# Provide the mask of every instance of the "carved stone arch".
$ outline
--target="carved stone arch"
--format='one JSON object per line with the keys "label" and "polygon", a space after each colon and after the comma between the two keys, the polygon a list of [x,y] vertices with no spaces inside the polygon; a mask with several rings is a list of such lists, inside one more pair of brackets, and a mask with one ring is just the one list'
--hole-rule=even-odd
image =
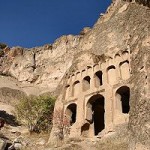
{"label": "carved stone arch", "polygon": [[65,99],[68,99],[69,98],[71,94],[71,90],[70,85],[66,85],[65,88]]}
{"label": "carved stone arch", "polygon": [[109,65],[113,64],[113,58],[111,57],[109,57],[108,60]]}
{"label": "carved stone arch", "polygon": [[76,73],[76,79],[80,79],[81,73],[82,72],[78,71]]}
{"label": "carved stone arch", "polygon": [[114,85],[116,82],[116,67],[113,65],[112,65],[108,67],[107,70],[107,78],[108,82],[110,85]]}
{"label": "carved stone arch", "polygon": [[75,80],[75,76],[74,72],[71,76],[71,81],[74,82]]}
{"label": "carved stone arch", "polygon": [[86,76],[85,78],[84,76],[82,83],[84,84],[82,85],[83,91],[86,91],[90,89],[90,86],[91,80],[90,76]]}
{"label": "carved stone arch", "polygon": [[73,125],[76,121],[77,108],[77,104],[76,103],[72,103],[68,105],[65,111],[65,118],[66,116],[68,120],[70,125]]}
{"label": "carved stone arch", "polygon": [[100,70],[99,69],[99,64],[94,64],[93,67],[94,71]]}
{"label": "carved stone arch", "polygon": [[95,64],[94,63],[93,68],[99,65],[100,64]]}
{"label": "carved stone arch", "polygon": [[93,67],[88,65],[87,68],[87,69],[91,69]]}
{"label": "carved stone arch", "polygon": [[85,72],[87,70],[83,69],[82,72]]}
{"label": "carved stone arch", "polygon": [[119,52],[115,54],[114,59],[116,56],[120,56]]}
{"label": "carved stone arch", "polygon": [[116,108],[114,109],[116,109],[121,113],[125,113],[125,114],[129,113],[130,109],[130,103],[129,105],[130,99],[130,88],[127,86],[121,86],[121,87],[117,89],[116,94]]}
{"label": "carved stone arch", "polygon": [[91,74],[92,72],[92,66],[87,66],[87,70],[88,74]]}
{"label": "carved stone arch", "polygon": [[123,54],[129,54],[129,51],[126,50],[121,53]]}
{"label": "carved stone arch", "polygon": [[116,53],[114,57],[116,62],[119,63],[122,59],[121,60],[121,56],[118,52],[117,55]]}
{"label": "carved stone arch", "polygon": [[81,74],[81,76],[82,78],[86,76],[87,74],[87,70],[86,69],[82,69]]}
{"label": "carved stone arch", "polygon": [[78,71],[77,70],[76,75],[80,74],[80,71]]}
{"label": "carved stone arch", "polygon": [[72,95],[76,97],[77,97],[80,91],[80,81],[78,80],[74,82],[73,85]]}
{"label": "carved stone arch", "polygon": [[130,72],[129,61],[128,60],[121,62],[119,65],[121,78],[124,80],[126,80],[130,78]]}
{"label": "carved stone arch", "polygon": [[103,85],[103,76],[102,78],[103,74],[102,71],[97,71],[94,75],[94,81],[95,87],[97,87],[98,89],[98,87]]}
{"label": "carved stone arch", "polygon": [[126,49],[126,51],[123,51],[122,54],[123,59],[125,60],[129,58],[129,53]]}
{"label": "carved stone arch", "polygon": [[105,99],[102,95],[98,94],[96,94],[92,96],[91,97],[88,101],[86,107],[86,120],[91,124],[95,123],[94,124],[94,131],[95,135],[98,135],[100,131],[101,132],[105,127]]}

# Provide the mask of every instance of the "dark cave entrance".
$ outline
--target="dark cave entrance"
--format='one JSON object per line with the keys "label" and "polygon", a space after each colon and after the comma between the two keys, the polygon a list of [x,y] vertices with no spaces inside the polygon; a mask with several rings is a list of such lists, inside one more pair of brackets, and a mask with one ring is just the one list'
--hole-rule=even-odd
{"label": "dark cave entrance", "polygon": [[98,94],[93,96],[89,99],[88,106],[87,104],[89,111],[91,108],[91,110],[92,116],[91,114],[92,119],[91,120],[93,124],[94,122],[94,134],[97,135],[105,128],[105,101],[103,96]]}
{"label": "dark cave entrance", "polygon": [[120,87],[117,91],[116,94],[119,95],[119,99],[117,99],[121,101],[122,114],[123,113],[128,114],[130,110],[129,100],[130,98],[130,88],[126,86],[124,86]]}
{"label": "dark cave entrance", "polygon": [[76,118],[77,106],[74,102],[73,104],[71,104],[67,107],[66,111],[66,115],[69,117],[70,125],[72,125],[76,122]]}

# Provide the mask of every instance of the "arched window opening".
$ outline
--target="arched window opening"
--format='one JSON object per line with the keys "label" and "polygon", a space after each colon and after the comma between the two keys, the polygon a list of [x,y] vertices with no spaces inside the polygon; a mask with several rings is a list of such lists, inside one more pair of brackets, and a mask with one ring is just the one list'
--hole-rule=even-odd
{"label": "arched window opening", "polygon": [[129,65],[129,61],[123,61],[125,62],[121,62],[119,66],[120,66],[120,70],[121,78],[124,80],[126,80],[130,78],[130,74]]}
{"label": "arched window opening", "polygon": [[112,64],[113,62],[113,58],[111,57],[110,56],[108,60],[109,64]]}
{"label": "arched window opening", "polygon": [[70,95],[70,85],[67,85],[66,88],[65,99],[67,99]]}
{"label": "arched window opening", "polygon": [[94,71],[100,70],[99,69],[99,64],[95,64],[94,66],[93,64]]}
{"label": "arched window opening", "polygon": [[121,56],[118,54],[116,54],[115,56],[115,60],[117,61],[118,64],[121,60]]}
{"label": "arched window opening", "polygon": [[124,61],[126,58],[127,60],[129,56],[129,52],[127,51],[123,51],[122,54]]}
{"label": "arched window opening", "polygon": [[121,87],[117,90],[116,95],[117,102],[116,100],[117,106],[116,104],[117,108],[118,110],[119,108],[119,111],[125,114],[129,113],[130,109],[129,100],[130,102],[130,88],[126,86],[122,86],[124,87]]}
{"label": "arched window opening", "polygon": [[87,69],[92,69],[92,67],[91,66],[87,66]]}
{"label": "arched window opening", "polygon": [[80,91],[80,83],[81,82],[77,81],[73,84],[73,96],[78,96],[78,95]]}
{"label": "arched window opening", "polygon": [[84,77],[83,82],[83,91],[86,91],[90,89],[90,82],[91,78],[89,76],[85,76],[87,77]]}
{"label": "arched window opening", "polygon": [[73,74],[71,78],[72,78],[72,81],[76,80],[75,79],[75,75]]}
{"label": "arched window opening", "polygon": [[90,74],[92,73],[92,67],[91,66],[87,66],[87,73]]}
{"label": "arched window opening", "polygon": [[117,53],[115,56],[115,58],[120,57],[120,54]]}
{"label": "arched window opening", "polygon": [[99,71],[95,73],[95,87],[99,87],[99,86],[103,85],[102,75],[102,71]]}
{"label": "arched window opening", "polygon": [[89,100],[87,104],[86,120],[91,124],[94,123],[94,134],[97,135],[105,128],[104,113],[105,115],[105,104],[104,100],[105,101],[103,96],[98,94],[93,96],[92,96]]}
{"label": "arched window opening", "polygon": [[66,111],[66,115],[69,120],[70,124],[71,125],[72,125],[76,122],[76,118],[77,106],[74,102],[73,104],[71,104],[67,107]]}
{"label": "arched window opening", "polygon": [[109,66],[107,70],[108,78],[108,82],[111,86],[112,85],[116,84],[116,70],[115,66],[110,66],[110,68]]}

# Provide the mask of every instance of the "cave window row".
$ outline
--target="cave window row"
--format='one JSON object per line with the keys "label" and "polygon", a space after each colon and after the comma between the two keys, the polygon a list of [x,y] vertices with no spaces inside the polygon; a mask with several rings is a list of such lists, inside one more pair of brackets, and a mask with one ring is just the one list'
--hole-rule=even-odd
{"label": "cave window row", "polygon": [[[85,136],[88,134],[88,131],[91,126],[92,124],[94,128],[94,135],[98,135],[104,128],[105,130],[105,112],[108,110],[104,110],[108,107],[105,107],[105,97],[100,94],[95,94],[90,97],[86,104],[85,109],[86,110],[85,115],[86,124],[84,124],[81,128],[81,134]],[[118,109],[122,114],[128,114],[130,110],[130,88],[127,86],[120,86],[122,87],[118,88],[115,94],[116,94],[115,101],[116,107],[114,110]],[[77,120],[77,105],[76,103],[72,103],[68,105],[65,111],[65,115],[67,118],[70,126],[72,126]],[[115,116],[112,117],[115,119]]]}

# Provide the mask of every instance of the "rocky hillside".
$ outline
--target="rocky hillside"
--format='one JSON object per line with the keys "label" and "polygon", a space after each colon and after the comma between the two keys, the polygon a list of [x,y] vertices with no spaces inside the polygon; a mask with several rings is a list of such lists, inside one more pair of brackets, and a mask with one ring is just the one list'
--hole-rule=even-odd
{"label": "rocky hillside", "polygon": [[41,92],[48,91],[54,91],[56,88],[61,79],[67,70],[72,64],[73,59],[75,54],[79,53],[83,49],[89,49],[90,44],[83,40],[84,35],[90,31],[90,28],[84,28],[80,35],[75,36],[71,35],[63,36],[58,39],[52,44],[48,44],[41,47],[35,47],[30,49],[19,47],[14,47],[10,48],[7,46],[2,49],[2,54],[0,57],[0,64],[1,62],[0,71],[1,75],[10,76],[14,78],[18,81],[24,85],[33,86],[37,86],[43,91]]}
{"label": "rocky hillside", "polygon": [[112,58],[115,54],[128,49],[131,54],[131,64],[132,76],[130,81],[131,85],[131,107],[129,123],[130,139],[130,149],[136,149],[143,150],[150,146],[150,108],[149,110],[150,102],[150,61],[150,0],[133,0],[135,1],[128,0],[124,1],[120,0],[113,0],[113,2],[104,15],[102,14],[92,29],[86,27],[79,35],[75,36],[71,35],[63,36],[58,39],[52,44],[45,45],[41,47],[37,47],[29,49],[25,48],[17,47],[10,48],[6,46],[1,47],[0,54],[0,90],[1,102],[4,98],[5,90],[9,89],[20,91],[19,96],[23,93],[26,94],[33,94],[37,95],[46,92],[51,92],[56,90],[56,88],[66,73],[69,73],[82,68],[86,65],[87,66],[94,63],[100,59],[104,59],[106,61]]}
{"label": "rocky hillside", "polygon": [[[135,40],[139,41],[140,37],[135,38],[135,34],[139,34],[143,29],[142,27],[138,27],[138,31],[136,27],[139,23],[135,21],[140,18],[140,13],[137,9],[136,6],[142,9],[143,5],[138,5],[134,3],[128,3],[121,8],[120,4],[120,0],[114,0],[112,5],[108,9],[105,15],[101,15],[97,22],[92,30],[89,28],[85,28],[81,31],[80,35],[75,36],[71,35],[63,36],[56,40],[53,44],[49,44],[39,47],[35,47],[30,49],[19,47],[14,47],[10,48],[7,46],[3,46],[3,50],[1,50],[0,61],[0,75],[11,76],[22,84],[22,87],[30,87],[30,90],[24,91],[28,94],[33,94],[32,91],[34,91],[34,94],[46,92],[51,92],[55,90],[62,78],[66,72],[71,66],[76,61],[83,63],[82,60],[84,58],[79,58],[82,53],[92,53],[95,55],[100,55],[107,52],[108,51],[112,53],[130,48],[129,46],[132,45],[131,41]],[[137,2],[148,6],[150,2],[145,0]],[[148,10],[144,7],[141,14]],[[36,93],[35,87],[39,87]],[[122,4],[125,2],[121,2]],[[111,55],[107,57],[111,57]],[[144,21],[143,26],[144,28]]]}
{"label": "rocky hillside", "polygon": [[[145,6],[149,6],[148,7],[150,6],[150,1],[148,0],[124,0],[122,1],[131,2],[135,3],[135,2],[139,4],[141,4]],[[117,2],[117,3],[121,1],[122,0],[113,0],[113,2]]]}
{"label": "rocky hillside", "polygon": [[[116,0],[108,9],[105,15],[101,15],[101,16],[98,20],[94,26],[92,30],[83,37],[83,41],[87,41],[86,45],[87,45],[89,49],[82,48],[82,52],[81,50],[80,53],[76,54],[69,72],[71,75],[73,71],[84,70],[83,66],[90,66],[97,62],[98,60],[102,60],[108,62],[117,54],[121,54],[121,52],[127,50],[130,52],[131,60],[131,65],[130,63],[131,71],[131,78],[129,82],[131,86],[131,95],[130,104],[129,123],[128,127],[129,133],[129,140],[127,144],[130,149],[147,150],[150,146],[150,121],[149,123],[150,115],[150,108],[149,110],[150,102],[150,97],[149,93],[150,87],[150,82],[149,78],[150,76],[149,67],[150,45],[150,14],[149,1],[139,1],[136,3],[135,1],[129,2],[118,0]],[[57,101],[58,105],[61,101]],[[124,134],[124,139],[126,136]],[[84,45],[84,43],[81,44]]]}

